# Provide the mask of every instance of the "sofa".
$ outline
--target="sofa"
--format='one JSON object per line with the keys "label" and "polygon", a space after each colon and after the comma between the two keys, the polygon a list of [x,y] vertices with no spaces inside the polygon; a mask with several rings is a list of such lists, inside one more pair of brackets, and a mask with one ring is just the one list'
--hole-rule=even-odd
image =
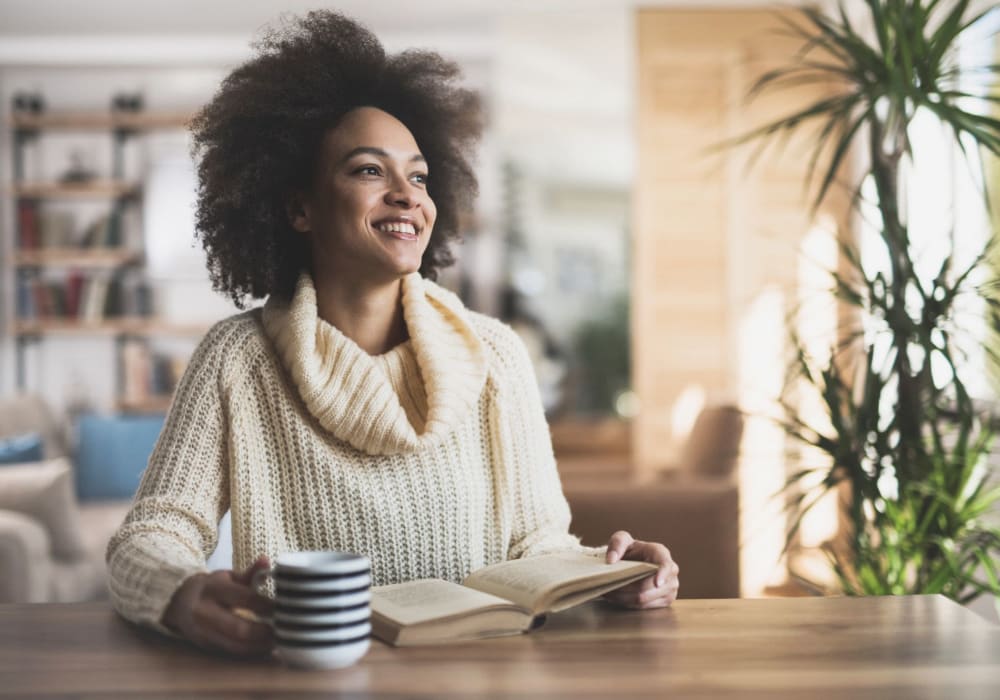
{"label": "sofa", "polygon": [[70,602],[106,598],[106,571],[104,553],[107,542],[124,518],[131,501],[120,498],[79,501],[77,472],[69,458],[69,439],[62,422],[56,419],[42,400],[32,394],[0,399],[0,439],[16,435],[32,434],[41,437],[41,461],[0,465],[0,603],[45,602]]}
{"label": "sofa", "polygon": [[553,436],[564,489],[572,514],[571,530],[585,545],[603,545],[614,530],[626,530],[637,539],[665,543],[681,570],[679,598],[731,598],[740,596],[739,542],[739,494],[736,473],[744,422],[741,412],[732,405],[708,405],[699,414],[676,463],[663,463],[653,474],[635,475],[627,453],[627,437],[616,442],[611,435],[615,431],[605,424],[586,427],[583,431],[589,438],[572,440],[563,428],[554,425]]}

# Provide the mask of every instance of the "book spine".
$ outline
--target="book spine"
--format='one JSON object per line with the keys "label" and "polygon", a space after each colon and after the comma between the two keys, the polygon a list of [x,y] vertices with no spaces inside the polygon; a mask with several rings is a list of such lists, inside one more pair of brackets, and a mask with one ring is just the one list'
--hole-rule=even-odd
{"label": "book spine", "polygon": [[19,276],[17,282],[17,296],[18,318],[22,320],[33,320],[37,315],[33,289],[33,280],[24,276]]}
{"label": "book spine", "polygon": [[39,248],[39,242],[37,210],[36,204],[32,201],[23,200],[18,203],[18,246],[22,249],[32,250]]}
{"label": "book spine", "polygon": [[115,248],[121,247],[122,243],[121,220],[121,212],[116,209],[109,216],[105,233],[106,237],[105,242],[105,246]]}
{"label": "book spine", "polygon": [[84,285],[84,276],[78,272],[72,272],[67,279],[66,288],[65,312],[67,317],[74,318],[79,316],[81,299]]}
{"label": "book spine", "polygon": [[52,306],[52,313],[54,317],[64,318],[67,316],[66,301],[66,286],[53,282],[48,285],[50,299]]}
{"label": "book spine", "polygon": [[122,355],[125,382],[124,391],[124,396],[127,401],[136,402],[142,402],[150,396],[151,386],[149,349],[142,343],[134,340],[126,343],[123,348]]}
{"label": "book spine", "polygon": [[88,280],[84,294],[82,308],[80,316],[81,320],[88,321],[96,321],[100,320],[103,312],[105,301],[107,284],[106,280],[100,277],[91,277]]}
{"label": "book spine", "polygon": [[103,313],[104,317],[109,318],[120,316],[124,313],[123,306],[123,301],[122,282],[120,277],[116,276],[109,281],[107,287],[103,309]]}
{"label": "book spine", "polygon": [[169,391],[170,378],[169,375],[170,370],[168,358],[160,354],[154,354],[152,357],[152,365],[151,388],[153,395],[163,395]]}
{"label": "book spine", "polygon": [[150,317],[153,313],[153,308],[152,291],[148,282],[141,281],[136,285],[134,298],[136,315],[143,317]]}

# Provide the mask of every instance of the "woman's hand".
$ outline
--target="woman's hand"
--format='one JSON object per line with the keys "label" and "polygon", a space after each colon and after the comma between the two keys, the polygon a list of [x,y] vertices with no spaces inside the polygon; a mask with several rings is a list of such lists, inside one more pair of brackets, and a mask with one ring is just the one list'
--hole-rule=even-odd
{"label": "woman's hand", "polygon": [[246,572],[238,574],[230,570],[197,574],[187,579],[175,593],[162,619],[162,623],[202,648],[239,655],[258,655],[268,653],[273,645],[273,630],[269,625],[249,620],[237,614],[235,609],[244,609],[266,616],[271,614],[273,602],[251,589],[252,576],[258,571],[268,568],[269,563],[266,557],[259,557]]}
{"label": "woman's hand", "polygon": [[655,574],[605,594],[604,598],[619,605],[630,608],[645,609],[668,607],[677,597],[679,586],[679,566],[672,560],[669,550],[663,545],[659,543],[634,540],[628,532],[618,531],[611,536],[607,547],[606,562],[613,563],[621,559],[651,562],[660,568]]}

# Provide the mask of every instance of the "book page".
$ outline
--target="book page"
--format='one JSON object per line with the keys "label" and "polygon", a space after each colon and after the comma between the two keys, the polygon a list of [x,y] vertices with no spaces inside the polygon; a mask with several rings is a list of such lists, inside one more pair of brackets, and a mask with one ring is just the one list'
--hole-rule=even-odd
{"label": "book page", "polygon": [[583,591],[603,584],[610,584],[620,579],[623,583],[644,576],[656,570],[655,566],[643,562],[621,561],[607,565],[604,558],[575,552],[562,552],[514,560],[493,565],[476,571],[464,581],[463,585],[507,599],[535,613],[542,612],[539,605],[558,589],[578,590]]}
{"label": "book page", "polygon": [[439,618],[465,614],[469,612],[498,605],[510,607],[511,601],[440,579],[423,579],[414,581],[372,588],[371,608],[373,612],[390,619],[401,625],[410,625]]}

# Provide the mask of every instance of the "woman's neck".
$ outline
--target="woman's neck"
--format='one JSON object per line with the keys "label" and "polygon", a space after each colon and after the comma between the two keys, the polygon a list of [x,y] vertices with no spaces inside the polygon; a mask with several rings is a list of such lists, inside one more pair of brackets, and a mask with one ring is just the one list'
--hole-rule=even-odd
{"label": "woman's neck", "polygon": [[335,327],[367,353],[372,356],[383,354],[409,338],[403,314],[402,301],[402,284],[400,279],[381,284],[360,284],[353,280],[348,282],[341,277],[333,279],[329,276],[314,275],[319,317]]}

